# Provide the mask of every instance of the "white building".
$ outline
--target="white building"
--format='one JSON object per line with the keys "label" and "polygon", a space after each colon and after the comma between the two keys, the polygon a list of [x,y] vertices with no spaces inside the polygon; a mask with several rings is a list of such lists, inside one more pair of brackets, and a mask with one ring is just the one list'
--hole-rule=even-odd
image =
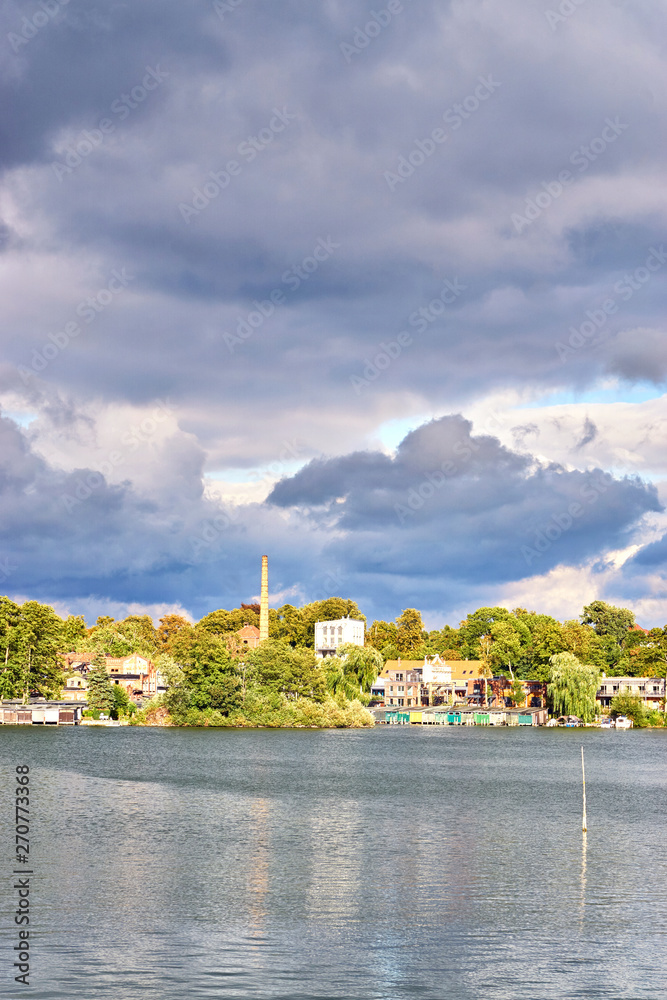
{"label": "white building", "polygon": [[422,679],[423,683],[450,683],[452,680],[452,672],[451,665],[441,659],[438,654],[429,660],[425,655],[422,671]]}
{"label": "white building", "polygon": [[335,655],[337,648],[343,644],[350,643],[360,646],[364,646],[365,634],[365,623],[361,620],[352,619],[348,617],[336,620],[315,623],[315,651],[318,657],[323,657]]}

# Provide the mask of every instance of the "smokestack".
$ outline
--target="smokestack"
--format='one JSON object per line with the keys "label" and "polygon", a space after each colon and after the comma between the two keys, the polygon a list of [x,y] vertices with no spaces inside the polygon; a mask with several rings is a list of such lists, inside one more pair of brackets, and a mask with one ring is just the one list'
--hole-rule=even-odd
{"label": "smokestack", "polygon": [[260,622],[259,629],[260,633],[259,640],[261,643],[269,638],[269,616],[268,593],[268,556],[263,554],[262,559],[261,582],[260,609]]}

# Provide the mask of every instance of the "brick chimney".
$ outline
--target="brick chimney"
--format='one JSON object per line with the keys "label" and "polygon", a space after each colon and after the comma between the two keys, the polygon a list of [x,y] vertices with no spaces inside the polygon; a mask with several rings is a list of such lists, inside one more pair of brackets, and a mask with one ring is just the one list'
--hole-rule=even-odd
{"label": "brick chimney", "polygon": [[261,582],[260,609],[259,640],[261,643],[269,638],[269,620],[268,587],[268,556],[263,554],[262,559]]}

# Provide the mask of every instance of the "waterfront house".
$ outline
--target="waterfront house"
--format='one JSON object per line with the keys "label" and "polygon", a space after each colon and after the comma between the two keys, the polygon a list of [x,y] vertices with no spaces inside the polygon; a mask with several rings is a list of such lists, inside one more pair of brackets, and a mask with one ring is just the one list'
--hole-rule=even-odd
{"label": "waterfront house", "polygon": [[348,643],[364,647],[365,637],[365,621],[358,619],[352,619],[348,617],[339,619],[316,622],[314,632],[314,642],[316,657],[321,658],[336,655],[337,649],[342,645]]}
{"label": "waterfront house", "polygon": [[40,698],[30,698],[27,704],[23,704],[19,699],[8,699],[0,703],[0,724],[9,725],[75,725],[79,724],[84,706],[70,700],[53,701]]}
{"label": "waterfront house", "polygon": [[483,675],[484,665],[482,661],[446,661],[437,656],[419,660],[406,659],[388,660],[379,677],[385,682],[385,704],[400,707],[430,706],[448,703],[481,703],[484,687]]}
{"label": "waterfront house", "polygon": [[[106,669],[113,683],[122,686],[132,701],[139,702],[166,691],[166,684],[151,659],[136,653],[122,657],[104,656]],[[87,687],[87,676],[90,671],[95,653],[68,653],[63,656],[67,678],[64,690],[68,695],[76,700],[84,701]]]}
{"label": "waterfront house", "polygon": [[607,677],[603,675],[596,696],[597,703],[604,709],[608,709],[614,696],[620,694],[626,694],[639,698],[644,706],[650,709],[659,709],[664,705],[665,691],[665,677]]}

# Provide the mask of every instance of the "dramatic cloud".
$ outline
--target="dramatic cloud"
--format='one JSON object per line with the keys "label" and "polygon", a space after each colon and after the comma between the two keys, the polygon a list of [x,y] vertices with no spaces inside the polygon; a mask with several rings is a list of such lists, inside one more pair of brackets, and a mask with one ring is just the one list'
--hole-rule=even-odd
{"label": "dramatic cloud", "polygon": [[[426,528],[444,518],[453,539],[443,556],[466,564],[456,579],[516,580],[521,570],[521,545],[578,496],[587,476],[613,474],[590,522],[584,516],[525,572],[592,557],[623,540],[653,501],[650,490],[622,473],[656,473],[639,444],[634,465],[594,410],[562,412],[568,438],[531,413],[504,428],[474,437],[451,422],[439,425],[430,447],[443,456],[461,440],[479,444],[468,465],[400,525],[394,509],[433,467],[424,448],[432,427],[391,455],[372,447],[393,426],[458,412],[471,416],[491,397],[572,393],[580,400],[612,376],[622,386],[651,384],[656,428],[665,415],[658,388],[667,377],[662,318],[667,264],[661,125],[666,112],[665,13],[661,6],[600,0],[555,20],[548,3],[405,0],[390,14],[361,0],[211,2],[63,0],[33,7],[10,0],[0,13],[0,294],[2,298],[0,402],[29,429],[23,443],[36,499],[11,507],[13,531],[26,540],[53,518],[58,498],[76,469],[99,471],[131,420],[166,404],[170,415],[150,447],[114,466],[77,517],[47,543],[50,576],[33,546],[21,550],[21,590],[61,598],[177,602],[194,611],[224,598],[176,538],[232,503],[240,524],[217,543],[228,575],[247,596],[246,560],[266,549],[281,555],[280,590],[308,600],[328,574],[353,588],[360,562],[377,567],[364,584],[377,606],[418,601],[438,562]],[[74,558],[65,583],[61,571],[86,530],[89,555],[110,568],[100,576]],[[387,548],[375,553],[376,519],[393,523]],[[138,585],[132,566],[150,573],[151,585]],[[289,549],[297,532],[307,531],[308,546]],[[270,506],[263,496],[280,479]]]}

